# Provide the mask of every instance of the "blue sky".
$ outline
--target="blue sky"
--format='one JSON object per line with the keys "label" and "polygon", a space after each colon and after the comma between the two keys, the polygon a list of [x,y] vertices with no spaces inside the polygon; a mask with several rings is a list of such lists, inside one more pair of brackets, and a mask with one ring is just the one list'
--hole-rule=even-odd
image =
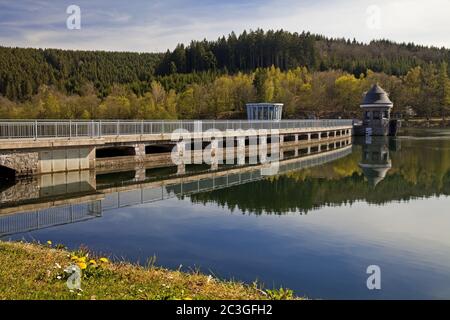
{"label": "blue sky", "polygon": [[[193,39],[200,40],[206,37],[211,40],[234,31],[239,33],[245,29],[282,29],[301,32],[305,30],[334,37],[354,38],[366,42],[372,39],[386,38],[397,41],[414,42],[421,44],[450,47],[450,38],[448,34],[450,27],[450,0],[328,0],[232,0],[224,1],[202,0],[68,0],[0,0],[0,45],[5,46],[36,47],[51,47],[69,49],[92,49],[122,51],[163,51],[174,48],[177,43],[188,43]],[[81,8],[81,30],[67,30],[66,25],[67,14],[66,8],[73,3]]]}

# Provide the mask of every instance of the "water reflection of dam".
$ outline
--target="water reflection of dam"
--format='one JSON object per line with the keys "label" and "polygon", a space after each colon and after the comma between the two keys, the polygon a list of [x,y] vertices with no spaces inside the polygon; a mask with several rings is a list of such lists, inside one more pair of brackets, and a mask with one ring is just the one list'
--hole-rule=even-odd
{"label": "water reflection of dam", "polygon": [[[185,196],[192,194],[211,191],[230,187],[238,185],[257,181],[268,177],[261,173],[262,165],[257,166],[227,170],[223,172],[210,173],[197,175],[180,179],[168,179],[161,182],[119,187],[104,189],[105,197],[102,208],[104,211],[123,207],[136,205],[169,199],[174,197]],[[327,152],[303,158],[297,158],[280,162],[278,174],[282,174],[325,164],[346,156],[352,152],[351,145],[341,149]]]}
{"label": "water reflection of dam", "polygon": [[4,236],[19,233],[27,232],[40,229],[89,220],[101,216],[102,212],[101,207],[101,200],[92,202],[62,206],[51,207],[46,209],[17,213],[10,215],[0,216],[0,236]]}
{"label": "water reflection of dam", "polygon": [[[258,165],[226,168],[222,170],[212,170],[180,176],[176,174],[164,177],[159,180],[149,179],[152,181],[134,179],[130,181],[113,184],[97,185],[95,172],[81,172],[77,174],[44,176],[27,181],[20,181],[15,185],[0,192],[0,237],[65,224],[80,222],[102,216],[102,212],[113,209],[147,203],[204,192],[226,188],[267,178],[263,173],[273,164]],[[296,157],[280,159],[277,169],[277,175],[285,173],[321,165],[349,155],[352,151],[351,140],[347,139],[342,143],[316,150],[298,157],[302,153],[300,149],[295,150]]]}

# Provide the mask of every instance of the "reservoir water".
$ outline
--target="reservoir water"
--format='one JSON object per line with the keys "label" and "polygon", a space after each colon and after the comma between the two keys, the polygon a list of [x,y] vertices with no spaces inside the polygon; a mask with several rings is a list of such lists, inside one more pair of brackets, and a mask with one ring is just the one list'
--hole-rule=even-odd
{"label": "reservoir water", "polygon": [[[184,177],[179,177],[173,168],[144,170],[145,180],[136,182],[136,171],[102,174],[78,173],[78,183],[64,183],[52,176],[13,183],[0,182],[0,239],[61,243],[72,249],[83,245],[96,252],[107,254],[114,259],[146,264],[149,258],[156,257],[156,265],[176,269],[180,267],[184,270],[199,269],[220,278],[241,280],[250,283],[257,280],[268,288],[283,286],[294,290],[297,295],[323,299],[417,299],[450,298],[450,130],[412,130],[403,132],[395,139],[372,138],[353,141],[352,145],[320,154],[311,159],[290,157],[281,162],[279,175],[267,177],[261,176],[258,169],[221,167],[216,173],[203,166],[189,168]],[[367,268],[373,264],[381,269],[381,290],[367,289]]]}

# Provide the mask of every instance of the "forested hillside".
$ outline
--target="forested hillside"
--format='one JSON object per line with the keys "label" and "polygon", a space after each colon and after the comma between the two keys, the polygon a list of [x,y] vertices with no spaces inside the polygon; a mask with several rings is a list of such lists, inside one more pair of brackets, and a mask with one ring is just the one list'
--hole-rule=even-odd
{"label": "forested hillside", "polygon": [[0,93],[11,100],[28,98],[37,92],[40,85],[52,85],[66,93],[79,93],[83,84],[91,82],[102,95],[106,95],[113,84],[130,84],[150,81],[154,75],[154,71],[160,60],[160,54],[147,54],[93,51],[74,51],[50,49],[45,50],[37,49],[7,48],[0,47]]}
{"label": "forested hillside", "polygon": [[329,116],[355,116],[363,93],[375,82],[379,82],[390,94],[399,112],[409,105],[421,116],[444,116],[449,112],[450,88],[448,73],[449,50],[419,46],[412,44],[398,44],[387,41],[376,41],[366,44],[340,39],[331,39],[312,34],[257,30],[239,35],[232,34],[214,41],[194,41],[188,46],[179,45],[172,51],[161,53],[102,52],[10,48],[0,47],[0,118],[7,118],[183,118],[232,118],[244,116],[244,103],[256,101],[274,101],[286,104],[284,117]]}
{"label": "forested hillside", "polygon": [[431,48],[409,44],[398,44],[385,40],[373,41],[369,44],[360,43],[355,40],[333,39],[308,33],[291,33],[284,31],[270,31],[257,30],[248,33],[244,31],[241,35],[237,36],[233,33],[216,41],[193,42],[187,47],[180,45],[172,52],[166,53],[158,71],[164,74],[177,73],[187,73],[214,69],[225,70],[232,72],[243,71],[252,71],[257,68],[278,67],[282,70],[286,70],[306,66],[309,70],[320,71],[335,70],[339,69],[358,76],[369,69],[375,72],[383,72],[390,75],[405,75],[411,68],[430,62],[437,63],[450,60],[450,51],[446,49]]}

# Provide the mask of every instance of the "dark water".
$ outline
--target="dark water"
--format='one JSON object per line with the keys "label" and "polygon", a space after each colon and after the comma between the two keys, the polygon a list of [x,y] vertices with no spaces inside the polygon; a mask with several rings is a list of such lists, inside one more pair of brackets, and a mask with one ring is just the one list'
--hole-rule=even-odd
{"label": "dark water", "polygon": [[[197,268],[222,278],[232,278],[248,282],[259,280],[267,287],[290,287],[296,294],[316,298],[377,299],[381,298],[424,299],[450,298],[450,181],[450,134],[446,130],[422,131],[412,130],[393,140],[375,139],[356,141],[348,152],[338,159],[324,164],[287,172],[278,176],[235,183],[228,187],[206,192],[178,192],[175,185],[161,188],[132,190],[120,194],[102,191],[102,185],[110,187],[110,183],[134,179],[133,173],[97,177],[97,194],[105,193],[102,200],[72,205],[69,214],[81,215],[87,209],[90,214],[77,222],[50,226],[28,232],[10,233],[1,239],[51,240],[75,248],[84,244],[95,251],[110,254],[118,259],[145,263],[149,257],[156,256],[158,265],[173,268]],[[366,269],[370,265],[378,265],[381,269],[381,290],[368,290]],[[47,209],[39,214],[68,216],[67,206]],[[148,176],[160,175],[169,177],[175,172],[165,169],[147,171]],[[21,212],[7,215],[2,225],[16,223],[14,217],[20,217]],[[139,204],[142,199],[156,199],[150,203]]]}

